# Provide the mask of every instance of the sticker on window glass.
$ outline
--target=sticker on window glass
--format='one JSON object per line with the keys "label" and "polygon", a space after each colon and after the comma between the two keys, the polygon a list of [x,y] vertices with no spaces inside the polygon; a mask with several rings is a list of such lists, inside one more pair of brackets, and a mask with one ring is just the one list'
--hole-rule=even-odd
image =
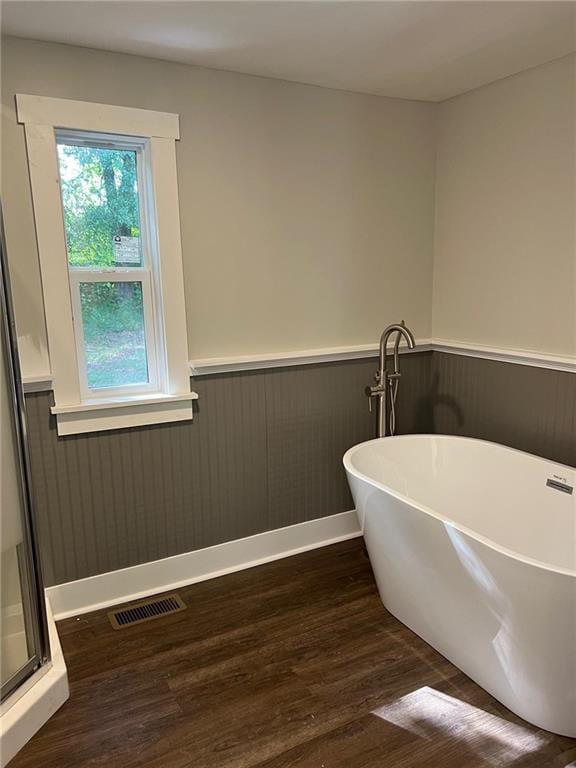
{"label": "sticker on window glass", "polygon": [[114,252],[114,259],[117,264],[140,264],[140,238],[128,236],[114,236],[113,240]]}

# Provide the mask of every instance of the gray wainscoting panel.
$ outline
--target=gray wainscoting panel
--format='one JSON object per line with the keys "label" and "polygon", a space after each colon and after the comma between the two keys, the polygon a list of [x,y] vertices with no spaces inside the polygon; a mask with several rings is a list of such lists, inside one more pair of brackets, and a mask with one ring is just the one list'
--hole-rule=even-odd
{"label": "gray wainscoting panel", "polygon": [[[50,411],[51,393],[30,393],[27,398],[32,475],[47,585],[51,585],[157,559],[347,510],[353,507],[341,462],[343,453],[354,444],[375,437],[375,414],[369,414],[363,388],[372,379],[377,360],[353,361],[200,377],[193,383],[200,396],[193,422],[162,425],[58,438]],[[491,440],[576,466],[576,374],[435,352],[404,355],[398,406],[398,433],[429,432],[465,435]]]}
{"label": "gray wainscoting panel", "polygon": [[[353,508],[342,464],[342,456],[349,447],[376,436],[375,411],[370,414],[364,388],[372,379],[377,366],[377,360],[362,361],[276,369],[267,373],[268,471],[269,485],[268,504],[274,527],[283,526]],[[426,419],[431,353],[402,356],[403,376],[399,398],[398,432],[427,431],[429,424]]]}
{"label": "gray wainscoting panel", "polygon": [[432,365],[431,394],[434,432],[463,435],[497,442],[576,467],[576,375],[573,373],[457,355],[434,352]]}
{"label": "gray wainscoting panel", "polygon": [[[50,410],[52,393],[31,393],[27,398],[32,473],[47,586],[170,556],[353,508],[342,466],[342,455],[348,447],[375,436],[375,414],[369,415],[363,388],[370,382],[377,364],[375,360],[354,361],[201,377],[193,382],[199,396],[194,421],[58,438]],[[403,355],[398,432],[430,431],[429,389],[431,353]]]}

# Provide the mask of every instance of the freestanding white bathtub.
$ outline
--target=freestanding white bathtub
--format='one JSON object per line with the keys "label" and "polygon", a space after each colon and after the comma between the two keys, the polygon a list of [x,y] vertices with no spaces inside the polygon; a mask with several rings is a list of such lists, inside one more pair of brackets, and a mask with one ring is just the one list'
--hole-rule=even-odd
{"label": "freestanding white bathtub", "polygon": [[344,463],[384,607],[510,709],[534,725],[565,736],[576,737],[576,470],[490,442],[450,436],[414,435],[373,440],[353,447],[344,455]]}

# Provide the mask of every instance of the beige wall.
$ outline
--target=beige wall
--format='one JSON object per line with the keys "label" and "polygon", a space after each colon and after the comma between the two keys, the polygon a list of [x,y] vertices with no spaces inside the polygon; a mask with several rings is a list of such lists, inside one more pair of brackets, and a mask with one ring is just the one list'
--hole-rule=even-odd
{"label": "beige wall", "polygon": [[14,94],[20,92],[162,110],[180,113],[182,138],[177,147],[190,357],[199,358],[373,343],[384,325],[404,317],[420,338],[430,336],[434,203],[435,105],[367,96],[61,45],[6,39],[3,44],[3,200],[19,333],[22,337],[25,374],[43,373],[47,365],[40,280],[22,126],[15,122]]}
{"label": "beige wall", "polygon": [[484,87],[438,105],[372,97],[98,51],[8,38],[3,43],[3,200],[19,331],[26,376],[48,371],[41,290],[23,133],[15,121],[14,92],[32,93],[179,112],[183,139],[177,145],[190,355],[192,359],[373,343],[384,324],[404,317],[420,338],[433,337],[491,346],[572,355],[576,353],[575,197],[574,192],[576,59],[570,56]]}
{"label": "beige wall", "polygon": [[535,350],[553,355],[576,355],[575,252],[575,74],[576,58],[571,56],[502,80],[441,104],[439,110],[436,202],[433,320],[433,336],[498,347]]}

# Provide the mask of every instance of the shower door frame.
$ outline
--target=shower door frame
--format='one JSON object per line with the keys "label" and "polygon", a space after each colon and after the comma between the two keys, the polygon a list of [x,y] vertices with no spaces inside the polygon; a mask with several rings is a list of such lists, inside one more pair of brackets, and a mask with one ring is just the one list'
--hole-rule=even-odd
{"label": "shower door frame", "polygon": [[30,461],[27,446],[27,429],[25,403],[11,293],[2,210],[0,202],[0,309],[2,316],[0,331],[4,336],[6,350],[10,396],[14,418],[16,450],[22,502],[21,519],[23,538],[18,548],[18,561],[21,580],[26,639],[29,651],[29,657],[25,664],[1,686],[0,699],[2,703],[27,679],[50,660],[49,636],[43,583],[31,487]]}

